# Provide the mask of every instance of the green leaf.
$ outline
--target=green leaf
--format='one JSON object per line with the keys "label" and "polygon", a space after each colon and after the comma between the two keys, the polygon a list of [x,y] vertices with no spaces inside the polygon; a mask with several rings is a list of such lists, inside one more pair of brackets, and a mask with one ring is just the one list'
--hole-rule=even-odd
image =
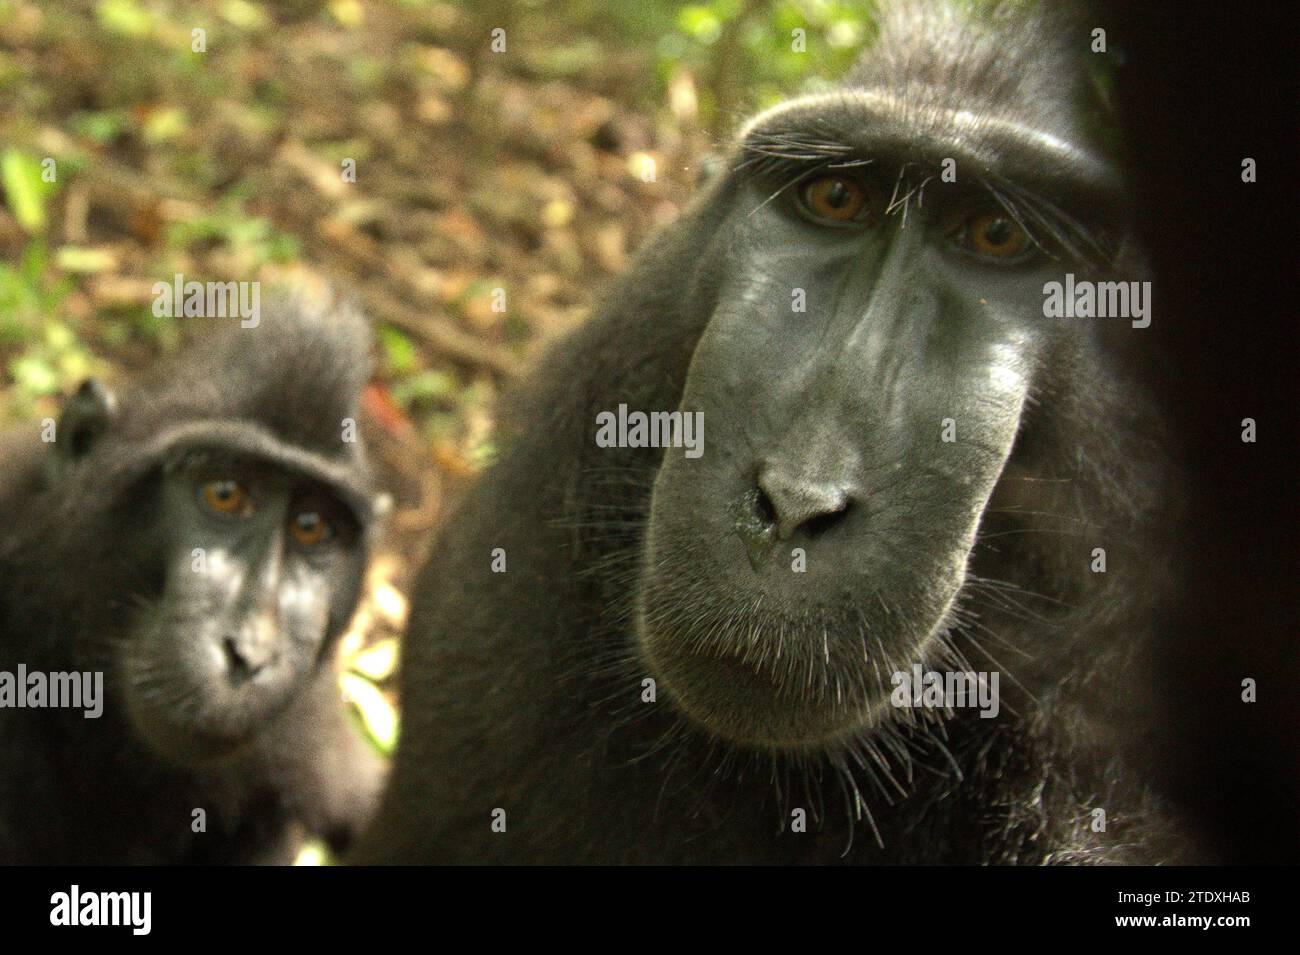
{"label": "green leaf", "polygon": [[449,400],[455,396],[458,386],[455,376],[445,371],[429,370],[401,380],[392,385],[392,395],[403,407],[410,408],[412,404],[418,401],[442,401]]}
{"label": "green leaf", "polygon": [[415,371],[418,366],[418,356],[410,338],[397,329],[384,324],[378,330],[378,338],[390,372],[396,375],[404,375]]}
{"label": "green leaf", "polygon": [[398,656],[396,639],[385,639],[357,654],[349,663],[349,668],[377,683],[388,679],[395,672]]}
{"label": "green leaf", "polygon": [[185,133],[188,127],[188,120],[185,111],[174,107],[158,110],[150,113],[144,122],[142,131],[146,141],[152,144],[162,143],[176,139]]}
{"label": "green leaf", "polygon": [[151,13],[133,0],[101,0],[96,9],[96,15],[102,27],[108,32],[133,37],[140,37],[149,33],[153,25],[153,18]]}
{"label": "green leaf", "polygon": [[39,355],[24,355],[16,358],[10,363],[10,373],[16,385],[24,391],[33,396],[44,396],[56,394],[60,389],[60,380],[57,371]]}
{"label": "green leaf", "polygon": [[685,33],[695,39],[706,44],[714,42],[720,34],[722,25],[721,21],[715,12],[707,7],[699,5],[688,5],[679,10],[677,19],[679,28]]}
{"label": "green leaf", "polygon": [[324,866],[332,864],[332,857],[327,846],[320,840],[312,840],[303,845],[295,859],[293,865],[298,866]]}
{"label": "green leaf", "polygon": [[39,161],[10,147],[0,157],[0,180],[3,184],[9,207],[22,228],[31,235],[43,232],[46,224],[45,199],[52,190],[42,179],[42,169]]}
{"label": "green leaf", "polygon": [[65,272],[82,273],[99,273],[114,270],[117,265],[117,258],[110,250],[102,248],[89,248],[69,245],[59,248],[55,254],[55,264]]}
{"label": "green leaf", "polygon": [[250,31],[260,30],[270,25],[270,21],[266,13],[258,6],[245,0],[226,0],[220,6],[221,16],[234,26]]}
{"label": "green leaf", "polygon": [[77,112],[68,121],[68,126],[76,133],[100,145],[107,145],[124,132],[128,125],[125,113],[120,110]]}
{"label": "green leaf", "polygon": [[378,688],[372,682],[357,674],[346,671],[340,674],[340,685],[346,699],[350,700],[360,718],[367,735],[380,751],[386,755],[391,754],[396,746],[398,731],[398,718],[394,709]]}

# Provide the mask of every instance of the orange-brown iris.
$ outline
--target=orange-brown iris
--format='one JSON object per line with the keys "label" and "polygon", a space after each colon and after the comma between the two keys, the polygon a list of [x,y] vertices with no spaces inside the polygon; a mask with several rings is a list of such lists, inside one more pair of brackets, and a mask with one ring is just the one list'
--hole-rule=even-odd
{"label": "orange-brown iris", "polygon": [[252,500],[245,488],[239,482],[228,479],[218,479],[206,483],[202,488],[202,499],[204,504],[215,513],[231,516],[244,516],[252,510]]}
{"label": "orange-brown iris", "polygon": [[312,511],[305,511],[296,515],[290,523],[289,530],[294,540],[301,546],[308,547],[318,544],[328,536],[329,524],[319,513]]}
{"label": "orange-brown iris", "polygon": [[967,246],[978,254],[989,257],[1006,259],[1019,256],[1029,244],[1029,238],[1025,231],[1015,220],[996,212],[987,212],[972,217],[966,225],[965,236]]}
{"label": "orange-brown iris", "polygon": [[849,222],[858,219],[866,206],[867,192],[862,183],[855,178],[843,175],[824,175],[805,185],[802,195],[806,206],[816,217],[839,222]]}

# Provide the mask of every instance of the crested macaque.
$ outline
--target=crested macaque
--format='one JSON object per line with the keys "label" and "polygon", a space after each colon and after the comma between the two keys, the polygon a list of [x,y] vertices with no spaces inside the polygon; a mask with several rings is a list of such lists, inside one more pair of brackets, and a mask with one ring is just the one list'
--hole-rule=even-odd
{"label": "crested macaque", "polygon": [[270,306],[254,328],[231,320],[120,390],[89,380],[66,404],[59,419],[22,426],[0,439],[0,812],[0,862],[35,864],[289,863],[304,835],[318,835],[341,852],[366,820],[378,795],[384,763],[348,722],[337,687],[333,652],[357,605],[381,507],[356,430],[360,393],[369,373],[369,331],[353,309],[323,309],[286,296]]}
{"label": "crested macaque", "polygon": [[[556,345],[501,415],[501,453],[442,529],[415,591],[402,677],[404,725],[388,794],[352,859],[359,863],[1116,863],[1186,859],[1188,834],[1141,772],[1145,728],[1159,726],[1144,690],[1154,629],[1179,590],[1173,566],[1182,526],[1178,455],[1145,384],[1144,321],[1160,321],[1159,302],[1118,299],[1148,278],[1090,74],[1088,32],[1049,9],[980,16],[953,5],[900,3],[885,7],[877,39],[837,87],[793,98],[746,122],[716,175],[682,217],[646,248],[587,325]],[[666,440],[596,441],[599,426],[622,407],[702,419],[701,455]],[[1067,284],[1108,298],[1064,316],[1044,306]]]}

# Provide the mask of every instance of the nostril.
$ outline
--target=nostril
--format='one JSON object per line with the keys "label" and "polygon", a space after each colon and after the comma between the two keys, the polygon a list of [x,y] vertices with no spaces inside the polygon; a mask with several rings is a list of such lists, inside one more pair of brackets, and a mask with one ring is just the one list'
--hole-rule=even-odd
{"label": "nostril", "polygon": [[237,680],[248,677],[248,665],[239,651],[237,641],[232,637],[225,637],[222,643],[227,670],[231,677]]}
{"label": "nostril", "polygon": [[815,515],[805,520],[799,527],[810,539],[815,539],[828,530],[846,516],[852,504],[846,501],[836,509]]}
{"label": "nostril", "polygon": [[755,487],[741,495],[731,506],[734,530],[744,545],[751,565],[758,571],[770,558],[777,533],[777,524],[775,510],[769,498],[760,488]]}
{"label": "nostril", "polygon": [[263,667],[262,662],[252,661],[241,651],[238,639],[234,637],[228,636],[223,641],[222,645],[226,662],[228,674],[232,682],[239,684],[255,676]]}
{"label": "nostril", "polygon": [[778,522],[776,509],[766,491],[758,486],[754,500],[754,517],[765,527],[775,526]]}
{"label": "nostril", "polygon": [[847,489],[836,484],[812,482],[799,477],[788,477],[779,470],[769,469],[759,477],[759,499],[769,518],[776,525],[780,539],[788,540],[798,531],[811,539],[818,537],[841,522],[850,510],[851,499]]}

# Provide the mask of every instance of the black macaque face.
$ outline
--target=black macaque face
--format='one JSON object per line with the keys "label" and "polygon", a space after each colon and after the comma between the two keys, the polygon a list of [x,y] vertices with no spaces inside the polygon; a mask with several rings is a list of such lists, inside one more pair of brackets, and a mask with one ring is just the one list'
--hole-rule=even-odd
{"label": "black macaque face", "polygon": [[[716,303],[690,366],[680,410],[703,413],[707,439],[698,460],[668,449],[655,483],[637,604],[638,635],[647,663],[688,717],[729,741],[779,749],[819,748],[877,723],[888,704],[891,671],[926,659],[953,619],[982,517],[1015,447],[1025,408],[1035,401],[1042,368],[1071,327],[1043,318],[1044,285],[1068,270],[1092,278],[1106,259],[1081,239],[1106,235],[1110,176],[1103,164],[1062,137],[987,117],[977,126],[959,111],[909,109],[888,98],[848,91],[786,103],[753,121],[713,199],[729,208],[691,286],[716,290]],[[948,157],[955,157],[956,182],[942,178]]]}
{"label": "black macaque face", "polygon": [[187,452],[165,468],[150,489],[155,501],[146,560],[153,569],[157,589],[136,609],[121,648],[119,677],[126,704],[141,736],[172,761],[190,763],[236,751],[281,711],[304,684],[352,613],[364,571],[358,518],[327,485],[278,464],[213,451]]}

